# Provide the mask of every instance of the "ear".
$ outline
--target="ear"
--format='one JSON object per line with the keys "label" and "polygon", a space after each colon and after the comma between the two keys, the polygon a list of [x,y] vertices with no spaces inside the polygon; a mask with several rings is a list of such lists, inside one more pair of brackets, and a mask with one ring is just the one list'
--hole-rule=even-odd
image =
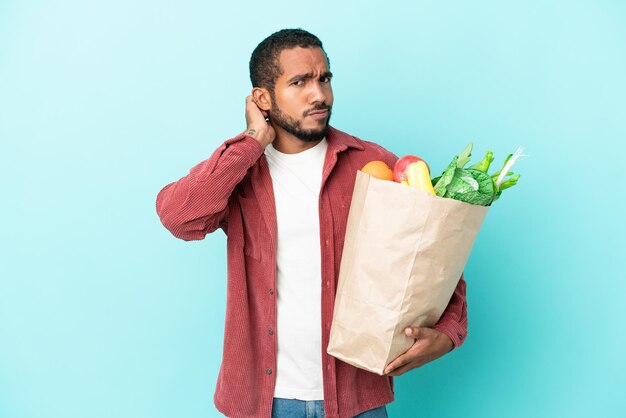
{"label": "ear", "polygon": [[267,89],[259,87],[253,87],[252,94],[254,101],[261,110],[267,111],[271,110],[271,99],[269,91]]}

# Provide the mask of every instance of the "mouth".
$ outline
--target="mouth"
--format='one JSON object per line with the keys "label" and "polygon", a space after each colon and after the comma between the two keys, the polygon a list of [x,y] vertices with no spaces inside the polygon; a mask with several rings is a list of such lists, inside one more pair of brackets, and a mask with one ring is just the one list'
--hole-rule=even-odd
{"label": "mouth", "polygon": [[328,109],[325,109],[321,110],[317,110],[310,112],[307,113],[307,116],[310,116],[315,119],[321,119],[325,118],[328,114],[329,113]]}

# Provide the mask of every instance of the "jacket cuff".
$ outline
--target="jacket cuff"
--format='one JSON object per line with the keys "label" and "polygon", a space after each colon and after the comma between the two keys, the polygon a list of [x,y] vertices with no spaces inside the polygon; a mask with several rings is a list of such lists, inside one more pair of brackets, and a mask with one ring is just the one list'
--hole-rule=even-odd
{"label": "jacket cuff", "polygon": [[453,344],[453,349],[461,346],[465,342],[467,335],[467,330],[460,325],[456,322],[451,320],[444,320],[435,324],[433,328],[445,334],[452,340]]}
{"label": "jacket cuff", "polygon": [[231,144],[238,143],[238,149],[242,152],[248,157],[250,165],[253,165],[264,152],[264,149],[261,145],[258,140],[251,136],[244,133],[242,133],[228,140],[226,140],[224,144],[225,148],[228,148]]}

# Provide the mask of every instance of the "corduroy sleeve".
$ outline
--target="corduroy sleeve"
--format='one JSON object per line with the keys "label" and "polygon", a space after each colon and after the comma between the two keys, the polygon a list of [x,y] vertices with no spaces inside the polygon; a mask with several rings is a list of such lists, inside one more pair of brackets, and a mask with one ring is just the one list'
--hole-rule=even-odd
{"label": "corduroy sleeve", "polygon": [[228,221],[228,200],[237,185],[245,176],[247,171],[258,159],[263,153],[263,146],[254,138],[245,134],[241,134],[226,141],[212,154],[210,158],[194,166],[186,176],[166,186],[158,193],[156,201],[156,210],[163,225],[176,237],[187,241],[203,239],[206,235],[220,227],[224,227]]}
{"label": "corduroy sleeve", "polygon": [[467,329],[468,325],[467,314],[466,291],[466,283],[462,274],[455,290],[446,309],[443,313],[437,324],[433,328],[444,333],[451,338],[455,348],[460,347],[464,342],[467,336]]}

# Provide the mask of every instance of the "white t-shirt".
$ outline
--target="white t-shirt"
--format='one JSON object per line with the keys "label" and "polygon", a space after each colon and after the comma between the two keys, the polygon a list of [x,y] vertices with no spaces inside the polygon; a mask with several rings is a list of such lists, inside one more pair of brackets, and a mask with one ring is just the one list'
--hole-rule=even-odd
{"label": "white t-shirt", "polygon": [[278,151],[271,144],[266,147],[265,154],[269,165],[276,205],[277,227],[277,325],[276,333],[277,345],[276,383],[274,397],[305,400],[323,400],[323,388],[321,334],[321,265],[319,219],[319,198],[323,165],[328,144],[324,139],[312,148],[296,154],[285,154]]}

